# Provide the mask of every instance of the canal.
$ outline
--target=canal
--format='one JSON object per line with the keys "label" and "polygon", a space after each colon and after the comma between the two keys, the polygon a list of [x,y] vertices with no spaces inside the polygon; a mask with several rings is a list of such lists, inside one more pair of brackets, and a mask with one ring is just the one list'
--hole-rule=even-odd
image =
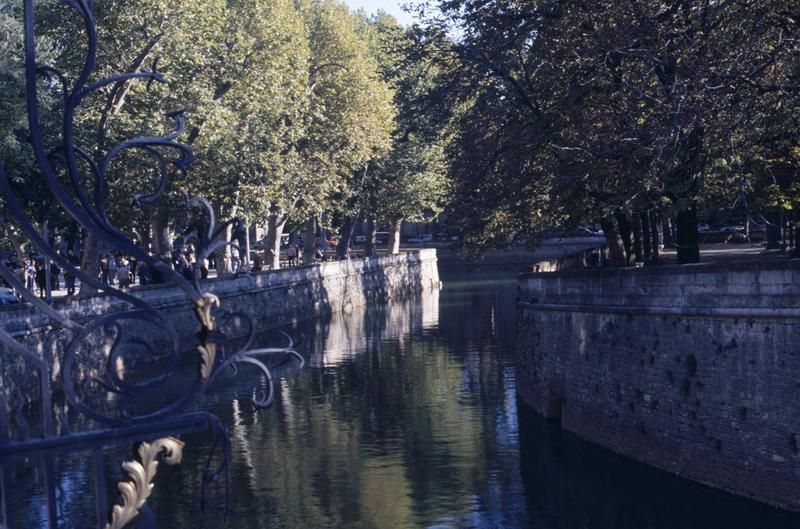
{"label": "canal", "polygon": [[[245,372],[216,388],[206,405],[228,425],[232,446],[232,512],[227,517],[227,527],[240,529],[289,528],[366,528],[705,529],[800,528],[800,518],[690,483],[609,454],[542,422],[517,403],[513,355],[516,284],[513,276],[495,277],[483,274],[446,279],[444,288],[412,301],[399,301],[300,324],[289,331],[304,338],[299,349],[308,362],[304,370],[284,366],[276,369],[276,399],[273,408],[256,412],[250,402]],[[207,435],[187,436],[182,465],[160,468],[151,502],[160,528],[223,527],[223,519],[214,505],[202,524],[198,481],[213,440]],[[77,517],[85,500],[78,492],[87,485],[76,468],[63,467],[63,509]],[[34,495],[24,517],[35,523],[39,516]],[[281,342],[273,332],[261,337],[265,346]]]}

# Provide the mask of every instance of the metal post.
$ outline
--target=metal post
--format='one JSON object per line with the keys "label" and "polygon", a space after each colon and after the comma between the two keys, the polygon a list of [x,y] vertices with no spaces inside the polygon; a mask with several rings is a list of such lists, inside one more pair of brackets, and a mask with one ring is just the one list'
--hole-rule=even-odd
{"label": "metal post", "polygon": [[[45,251],[44,253],[45,281],[46,285],[45,286],[46,300],[49,304],[52,300],[51,268],[50,258]],[[48,221],[44,220],[44,231],[43,235],[45,240],[49,245],[49,238]]]}

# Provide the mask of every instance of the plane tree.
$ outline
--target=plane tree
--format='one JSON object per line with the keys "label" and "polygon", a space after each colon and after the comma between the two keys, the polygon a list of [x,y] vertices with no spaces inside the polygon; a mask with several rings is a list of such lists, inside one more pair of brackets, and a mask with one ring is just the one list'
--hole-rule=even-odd
{"label": "plane tree", "polygon": [[[629,220],[633,217],[653,221],[652,211],[677,218],[681,259],[696,260],[696,210],[716,180],[715,164],[733,152],[728,139],[743,123],[741,116],[760,107],[759,82],[792,61],[797,29],[791,4],[777,0],[766,2],[652,2],[492,3],[469,1],[433,2],[439,12],[427,30],[420,30],[419,43],[441,64],[440,91],[430,100],[433,107],[449,109],[457,133],[449,151],[456,193],[450,209],[468,247],[479,249],[505,245],[518,238],[532,239],[545,229],[589,223],[602,224],[616,265],[628,263],[630,231],[636,231],[655,250],[658,239]],[[785,100],[787,84],[771,83],[774,95]],[[458,38],[448,38],[447,27],[461,27]]]}

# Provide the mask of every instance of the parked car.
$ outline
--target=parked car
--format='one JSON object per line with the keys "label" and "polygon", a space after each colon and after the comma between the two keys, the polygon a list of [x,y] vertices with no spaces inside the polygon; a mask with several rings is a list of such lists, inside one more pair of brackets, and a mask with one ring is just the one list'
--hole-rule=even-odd
{"label": "parked car", "polygon": [[699,223],[698,226],[698,231],[701,233],[705,233],[709,231],[711,229],[710,228],[709,224],[705,223]]}
{"label": "parked car", "polygon": [[[264,251],[266,248],[267,240],[266,236],[252,245],[252,249],[256,251]],[[286,247],[289,242],[289,234],[283,234],[281,237],[281,247]]]}
{"label": "parked car", "polygon": [[580,236],[584,236],[601,237],[605,235],[602,229],[590,226],[582,226],[577,229],[577,234]]}
{"label": "parked car", "polygon": [[725,226],[719,229],[720,233],[732,233],[743,232],[745,231],[745,227],[740,225],[735,225],[737,226]]}
{"label": "parked car", "polygon": [[415,237],[408,239],[408,243],[413,244],[420,244],[433,242],[434,238],[433,234],[422,234]]}
{"label": "parked car", "polygon": [[0,305],[9,305],[16,304],[20,303],[19,299],[17,298],[12,289],[4,287],[0,287]]}

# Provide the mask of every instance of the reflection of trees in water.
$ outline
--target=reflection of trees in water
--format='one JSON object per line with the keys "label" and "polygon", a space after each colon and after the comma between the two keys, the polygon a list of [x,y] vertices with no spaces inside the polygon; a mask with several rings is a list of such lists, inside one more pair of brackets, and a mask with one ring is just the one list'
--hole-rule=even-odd
{"label": "reflection of trees in water", "polygon": [[[464,527],[482,516],[472,513],[505,501],[503,497],[517,478],[515,450],[498,459],[497,452],[509,443],[506,374],[491,340],[491,302],[479,304],[481,310],[452,313],[452,298],[437,292],[418,300],[394,302],[384,307],[369,307],[362,312],[334,317],[303,327],[305,353],[311,356],[310,368],[278,382],[275,406],[259,415],[248,406],[227,406],[222,418],[233,426],[237,527],[415,527],[443,523]],[[443,331],[445,318],[467,318],[460,323],[476,345],[455,346]]]}
{"label": "reflection of trees in water", "polygon": [[462,349],[468,348],[470,344],[478,344],[484,341],[492,342],[496,340],[501,350],[512,353],[514,344],[516,309],[515,304],[516,282],[507,281],[465,282],[456,282],[452,284],[446,284],[440,311],[440,331],[451,346]]}
{"label": "reflection of trees in water", "polygon": [[[800,526],[796,516],[783,514],[674,479],[614,456],[543,425],[539,419],[522,409],[518,419],[513,371],[514,284],[480,283],[447,286],[442,293],[300,324],[293,334],[306,337],[300,349],[311,362],[305,370],[277,371],[275,407],[257,413],[245,398],[233,402],[224,399],[246,387],[231,376],[208,401],[231,431],[235,515],[228,526],[239,529],[312,527],[393,528],[432,526],[558,529],[673,529],[743,529],[753,527],[776,529]],[[178,467],[160,466],[152,503],[161,527],[197,527],[200,515],[198,478],[212,439],[196,434],[185,439],[192,448]],[[86,477],[78,473],[84,462],[76,461],[63,472],[73,472],[73,483],[62,497],[65,502],[87,503],[91,498],[80,498]],[[111,463],[108,478],[110,498],[121,471]],[[221,517],[212,514],[205,527],[221,527]],[[280,343],[280,337],[265,334],[263,346]],[[109,461],[122,461],[124,454],[109,455]],[[31,497],[32,513],[38,503]]]}

